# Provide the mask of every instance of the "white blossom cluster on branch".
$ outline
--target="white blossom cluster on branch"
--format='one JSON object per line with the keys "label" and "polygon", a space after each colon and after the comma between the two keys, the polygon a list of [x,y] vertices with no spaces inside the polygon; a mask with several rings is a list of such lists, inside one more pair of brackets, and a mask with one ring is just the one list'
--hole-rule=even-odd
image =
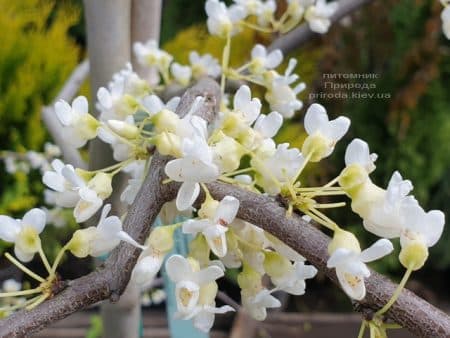
{"label": "white blossom cluster on branch", "polygon": [[[98,119],[90,115],[87,98],[77,97],[70,103],[61,100],[55,104],[55,116],[72,146],[79,148],[96,137],[111,146],[116,164],[96,171],[82,170],[55,158],[45,169],[42,182],[48,187],[47,200],[62,208],[73,208],[73,216],[78,223],[88,221],[101,209],[101,216],[96,226],[76,230],[51,265],[42,249],[40,236],[47,222],[45,212],[38,208],[28,211],[21,220],[0,215],[0,239],[14,244],[15,257],[7,253],[7,258],[40,284],[35,289],[3,288],[0,298],[8,298],[8,312],[21,307],[32,308],[52,296],[52,285],[58,280],[57,269],[65,253],[69,252],[79,258],[109,254],[122,240],[143,250],[132,274],[132,282],[144,288],[152,283],[166,259],[165,269],[175,284],[178,318],[193,321],[195,326],[204,331],[211,330],[215,315],[234,310],[228,305],[217,307],[215,300],[218,290],[216,280],[224,276],[226,269],[239,269],[237,280],[240,288],[242,305],[254,319],[265,320],[268,309],[282,305],[273,293],[280,290],[295,295],[304,295],[307,281],[316,275],[317,269],[280,240],[255,225],[236,218],[241,202],[231,195],[215,201],[208,190],[207,183],[222,181],[261,194],[280,196],[287,202],[286,217],[296,212],[334,233],[329,249],[328,267],[334,269],[342,288],[351,299],[362,300],[366,294],[364,279],[371,274],[366,264],[390,254],[394,249],[390,239],[400,238],[400,261],[406,269],[405,277],[389,303],[374,316],[381,316],[395,301],[411,272],[422,268],[428,256],[428,250],[441,236],[445,221],[441,210],[424,211],[412,194],[413,184],[395,172],[385,190],[371,181],[370,175],[375,169],[376,155],[370,153],[368,143],[356,138],[347,146],[344,170],[324,186],[310,187],[303,169],[330,156],[350,127],[350,120],[344,115],[331,120],[322,104],[314,103],[305,110],[304,125],[307,136],[301,148],[291,147],[288,143],[278,144],[273,139],[287,118],[291,117],[304,106],[297,96],[306,86],[294,72],[297,60],[288,60],[284,74],[277,71],[284,58],[280,50],[268,51],[259,43],[250,50],[248,62],[236,68],[229,67],[232,39],[244,27],[270,32],[287,32],[304,19],[314,32],[326,33],[337,4],[318,0],[289,0],[286,12],[276,17],[275,1],[237,0],[229,7],[217,0],[208,0],[205,5],[208,31],[224,39],[223,57],[220,62],[211,56],[190,52],[188,66],[177,63],[172,55],[160,49],[155,41],[134,44],[134,51],[140,64],[156,69],[159,75],[151,84],[140,78],[129,65],[115,75],[107,86],[98,89],[96,107],[101,112]],[[147,174],[152,170],[151,159],[155,149],[161,154],[173,157],[164,167],[167,178],[162,184],[181,182],[175,201],[165,204],[159,216],[164,226],[154,228],[145,243],[139,243],[123,230],[120,215],[109,215],[112,206],[103,203],[113,193],[112,178],[120,172],[129,174],[128,184],[120,194],[122,202],[132,204]],[[222,99],[219,113],[210,120],[197,113],[205,100],[202,96],[195,99],[186,115],[180,116],[176,113],[180,98],[174,97],[165,103],[158,95],[171,84],[186,86],[205,76],[220,78]],[[345,207],[346,201],[326,202],[322,200],[347,196],[351,199],[351,209],[361,217],[363,228],[381,238],[363,251],[356,236],[326,215],[327,209]],[[269,109],[267,114],[262,113],[263,101],[253,96],[250,86],[243,85],[226,100],[225,84],[231,78],[264,88]],[[174,233],[178,230],[193,237],[187,257],[176,255],[168,256],[174,245]],[[42,277],[21,264],[31,260],[37,253],[48,271],[48,277]],[[374,321],[369,324],[381,332],[386,330],[382,321]],[[197,210],[194,205],[202,190],[206,198]],[[11,296],[23,300],[11,303]],[[183,222],[174,221],[182,215]]]}

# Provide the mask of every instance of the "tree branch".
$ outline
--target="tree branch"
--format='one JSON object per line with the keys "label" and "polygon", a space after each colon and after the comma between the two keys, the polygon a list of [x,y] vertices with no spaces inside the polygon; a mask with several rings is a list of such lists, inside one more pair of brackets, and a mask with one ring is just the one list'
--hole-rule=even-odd
{"label": "tree branch", "polygon": [[[92,304],[109,298],[113,301],[117,301],[127,285],[140,251],[123,242],[111,255],[104,265],[90,274],[71,282],[65,290],[31,311],[20,311],[0,322],[0,337],[17,337],[28,335],[41,329],[48,325]],[[261,227],[284,242],[303,256],[336,284],[338,284],[334,269],[328,269],[326,265],[328,258],[327,248],[330,238],[297,215],[287,218],[285,208],[272,198],[260,194],[256,194],[231,185],[216,182],[208,184],[208,188],[213,197],[220,200],[227,195],[235,196],[240,202],[238,217]],[[148,237],[151,226],[164,203],[174,199],[179,187],[179,183],[161,184],[165,177],[164,168],[169,158],[156,154],[152,158],[150,171],[124,222],[124,229],[141,244]],[[398,300],[388,312],[386,316],[406,328],[415,335],[425,337],[450,337],[450,318],[444,313],[409,291],[404,290]],[[207,98],[199,114],[205,117],[211,116],[210,112],[215,112],[218,100],[218,86],[214,81],[205,79],[185,93],[177,111],[181,117],[188,111],[195,97],[201,95]],[[382,307],[394,292],[396,285],[384,276],[372,271],[371,277],[366,279],[367,296],[359,303],[363,308],[376,310]]]}
{"label": "tree branch", "polygon": [[[286,54],[297,48],[311,39],[321,35],[312,31],[311,31],[307,23],[303,23],[303,24],[286,34],[276,39],[268,48],[269,50],[280,49]],[[357,10],[364,5],[374,0],[340,0],[338,9],[330,19],[333,24],[348,15]]]}
{"label": "tree branch", "polygon": [[42,119],[55,143],[60,147],[65,162],[72,164],[76,167],[86,169],[87,165],[81,157],[78,150],[67,143],[67,139],[54,111],[54,105],[58,100],[62,99],[66,101],[70,101],[74,98],[89,72],[89,63],[86,59],[76,67],[53,102],[49,105],[42,108]]}
{"label": "tree branch", "polygon": [[[132,270],[141,251],[126,243],[121,243],[113,252],[104,264],[88,275],[72,281],[68,285],[66,289],[32,310],[23,310],[13,314],[0,322],[0,337],[20,337],[27,336],[42,329],[54,322],[64,318],[73,313],[98,302],[109,298],[113,302],[117,301],[129,282]],[[162,206],[166,202],[174,199],[176,195],[176,189],[170,184],[161,184],[165,178],[164,169],[169,158],[156,153],[151,160],[151,169],[142,186],[124,221],[124,230],[132,237],[140,243],[144,242],[148,236],[151,228]],[[212,112],[217,112],[219,94],[220,90],[218,84],[214,80],[204,79],[185,93],[177,109],[179,115],[184,116],[189,110],[196,96],[203,96],[206,100],[196,113],[208,119]]]}

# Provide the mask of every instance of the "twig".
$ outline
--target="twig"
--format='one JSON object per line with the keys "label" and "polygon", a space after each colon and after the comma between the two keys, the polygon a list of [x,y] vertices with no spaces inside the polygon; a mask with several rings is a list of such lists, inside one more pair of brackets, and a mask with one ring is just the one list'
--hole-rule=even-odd
{"label": "twig", "polygon": [[232,307],[237,311],[239,311],[241,308],[240,304],[239,304],[233,299],[224,292],[219,290],[217,293],[217,298],[223,302],[224,303]]}
{"label": "twig", "polygon": [[[117,301],[128,283],[132,270],[141,252],[128,244],[123,243],[113,252],[103,266],[88,275],[73,281],[64,291],[30,311],[21,311],[12,315],[0,322],[0,337],[19,337],[31,334],[58,320],[99,301],[107,299]],[[328,269],[326,265],[328,258],[327,248],[330,238],[297,215],[286,218],[286,209],[272,198],[251,192],[231,185],[220,183],[211,183],[207,185],[212,196],[217,199],[230,195],[236,197],[240,202],[238,217],[244,220],[258,225],[284,242],[302,255],[312,264],[334,282],[338,284],[334,269]],[[161,184],[165,177],[164,168],[169,158],[156,154],[152,158],[151,169],[143,185],[124,222],[124,229],[141,244],[148,237],[151,226],[164,203],[174,199],[179,187],[178,183]],[[450,319],[446,314],[409,291],[405,289],[396,302],[386,314],[386,317],[401,325],[417,336],[430,337],[450,337]],[[217,83],[204,79],[184,95],[177,111],[181,116],[188,111],[195,97],[201,95],[207,97],[200,112],[203,117],[211,117],[216,110],[216,104],[219,100]],[[360,307],[377,310],[386,304],[397,286],[384,276],[372,271],[370,277],[366,279],[367,295],[360,303]]]}
{"label": "twig", "polygon": [[89,72],[89,63],[86,59],[76,67],[53,102],[49,105],[42,108],[42,119],[54,141],[61,149],[64,160],[68,163],[80,168],[86,168],[87,164],[82,159],[77,149],[67,143],[67,135],[64,134],[62,127],[56,117],[54,109],[54,105],[58,100],[62,99],[66,101],[71,101],[77,93],[81,85],[86,78]]}
{"label": "twig", "polygon": [[[286,54],[313,38],[320,35],[310,30],[310,29],[307,23],[304,23],[290,32],[276,39],[268,48],[269,50],[280,49]],[[338,9],[330,19],[333,24],[338,21],[364,5],[374,0],[340,0]]]}

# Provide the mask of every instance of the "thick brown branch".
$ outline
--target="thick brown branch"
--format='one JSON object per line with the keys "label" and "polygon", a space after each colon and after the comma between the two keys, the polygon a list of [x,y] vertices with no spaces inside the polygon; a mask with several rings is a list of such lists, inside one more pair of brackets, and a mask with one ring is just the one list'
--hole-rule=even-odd
{"label": "thick brown branch", "polygon": [[[334,269],[328,269],[326,265],[328,257],[327,248],[330,238],[297,215],[287,218],[285,208],[271,198],[240,189],[230,185],[218,183],[210,183],[207,188],[216,199],[221,199],[228,194],[240,200],[240,205],[238,217],[257,225],[277,237],[302,255],[320,271],[333,281],[338,284]],[[405,290],[386,316],[406,328],[415,335],[422,337],[450,337],[450,320],[449,316],[409,291]],[[397,286],[388,279],[372,270],[370,278],[366,279],[367,296],[359,303],[363,307],[376,310],[382,307],[390,298]]]}
{"label": "thick brown branch", "polygon": [[[27,336],[42,329],[54,322],[64,318],[77,311],[108,298],[112,301],[117,301],[127,285],[133,268],[141,251],[123,242],[110,256],[103,266],[86,276],[70,282],[67,288],[56,296],[30,311],[23,310],[14,314],[0,322],[0,337],[20,337]],[[165,178],[164,167],[169,158],[156,154],[152,157],[151,169],[125,219],[123,229],[139,242],[143,243],[148,236],[152,225],[164,203],[173,199],[177,193],[172,185],[164,185],[161,181]],[[177,110],[178,115],[183,116],[188,112],[196,96],[202,96],[206,99],[204,103],[196,113],[206,118],[210,117],[212,112],[216,111],[219,94],[219,87],[215,81],[208,79],[203,79],[195,86],[187,91],[183,97]]]}
{"label": "thick brown branch", "polygon": [[[88,275],[74,281],[61,293],[31,311],[21,311],[0,322],[0,337],[18,337],[30,334],[39,330],[53,322],[99,301],[109,298],[113,300],[117,300],[129,281],[132,269],[139,255],[139,251],[127,244],[121,244],[113,253],[103,267]],[[254,193],[224,183],[212,183],[207,185],[215,199],[221,199],[228,194],[240,200],[240,207],[238,217],[257,225],[280,239],[301,254],[330,279],[337,283],[335,271],[326,267],[328,256],[327,248],[330,238],[298,216],[286,217],[286,209],[272,198]],[[179,184],[173,183],[164,185],[160,183],[165,178],[164,167],[168,159],[157,154],[152,159],[151,170],[125,220],[124,225],[126,231],[137,240],[142,243],[149,234],[150,228],[164,202],[171,200],[175,197]],[[387,317],[398,323],[417,336],[426,337],[450,337],[450,318],[444,313],[406,289],[387,314]],[[371,277],[366,279],[367,296],[360,304],[363,308],[377,310],[385,304],[394,292],[396,284],[373,271]],[[206,96],[207,99],[199,114],[207,118],[217,104],[217,83],[205,79],[184,95],[178,111],[181,116],[186,113],[195,97],[199,95]]]}
{"label": "thick brown branch", "polygon": [[[283,53],[288,53],[308,41],[312,38],[321,35],[311,31],[307,23],[305,23],[286,34],[276,39],[268,48],[270,50],[279,49],[283,51]],[[332,23],[336,22],[373,0],[340,0],[338,9],[335,13],[330,19]]]}

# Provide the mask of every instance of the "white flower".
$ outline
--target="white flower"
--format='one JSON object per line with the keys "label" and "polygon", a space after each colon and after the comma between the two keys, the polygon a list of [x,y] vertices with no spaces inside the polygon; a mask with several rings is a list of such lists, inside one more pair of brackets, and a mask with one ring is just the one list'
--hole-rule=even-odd
{"label": "white flower", "polygon": [[199,182],[204,183],[212,182],[219,177],[219,172],[218,168],[213,162],[213,154],[205,139],[206,135],[206,123],[201,130],[198,130],[192,139],[188,138],[184,138],[182,144],[182,151],[183,157],[168,162],[165,168],[165,172],[170,179],[179,182],[183,182],[178,192],[176,203],[178,210],[185,210],[192,206],[199,194],[200,190]]}
{"label": "white flower", "polygon": [[450,40],[450,5],[446,6],[448,7],[445,7],[441,14],[442,25],[442,29],[444,34],[446,37],[446,38]]}
{"label": "white flower", "polygon": [[122,221],[116,216],[107,216],[111,209],[111,205],[107,204],[103,208],[100,219],[96,227],[90,227],[86,229],[78,230],[75,232],[68,246],[70,251],[76,256],[81,258],[89,255],[94,257],[98,257],[110,253],[122,240],[136,247],[144,250],[146,248],[138,243],[125,232],[122,228]]}
{"label": "white flower", "polygon": [[233,104],[233,108],[234,107],[233,111],[241,116],[247,125],[251,125],[257,119],[260,114],[261,106],[262,106],[260,100],[257,98],[251,98],[251,92],[249,86],[244,85],[239,88],[234,97]]}
{"label": "white flower", "polygon": [[67,208],[75,207],[79,200],[79,196],[77,190],[80,187],[85,186],[85,182],[75,172],[75,170],[72,165],[65,165],[60,159],[54,159],[51,164],[53,171],[48,171],[43,174],[43,183],[50,188],[55,191],[55,195],[52,199],[56,205]]}
{"label": "white flower", "polygon": [[329,120],[326,110],[322,105],[314,103],[307,110],[304,120],[304,126],[309,136],[308,136],[303,145],[302,152],[305,156],[310,156],[310,160],[314,162],[318,161],[330,155],[333,151],[336,144],[345,134],[348,130],[350,125],[350,120],[346,117],[341,116],[333,120]]}
{"label": "white flower", "polygon": [[133,270],[131,280],[135,283],[143,288],[151,284],[161,268],[165,255],[165,254],[157,250],[149,248],[142,253],[140,257]]}
{"label": "white flower", "polygon": [[199,302],[201,293],[201,288],[209,283],[210,283],[223,276],[224,274],[223,270],[217,266],[213,265],[201,270],[197,269],[194,269],[189,260],[179,255],[172,255],[167,261],[165,266],[168,276],[175,284],[175,291],[178,314],[179,316],[184,317],[188,316],[195,311]]}
{"label": "white flower", "polygon": [[192,73],[192,68],[188,66],[184,66],[178,63],[175,62],[171,64],[170,69],[173,76],[178,83],[184,86],[188,85],[191,79]]}
{"label": "white flower", "polygon": [[145,80],[139,78],[137,74],[132,71],[131,65],[128,64],[126,68],[115,74],[114,73],[113,79],[108,85],[108,89],[103,87],[99,88],[97,95],[97,108],[101,111],[100,120],[105,121],[113,119],[114,120],[124,120],[135,112],[139,106],[139,100],[149,93],[148,85]]}
{"label": "white flower", "polygon": [[229,34],[233,34],[237,33],[239,28],[237,24],[240,21],[245,18],[247,14],[245,10],[242,6],[234,5],[227,8],[224,3],[217,0],[207,0],[205,7],[206,12],[208,17],[207,22],[207,26],[210,34],[217,35],[221,37],[225,37]]}
{"label": "white flower", "polygon": [[283,55],[281,50],[277,49],[272,51],[268,53],[266,49],[263,45],[258,44],[251,50],[251,64],[250,71],[255,74],[260,74],[265,71],[273,69],[279,66],[283,60]]}
{"label": "white flower", "polygon": [[261,0],[232,0],[238,5],[239,5],[245,9],[248,15],[250,15],[259,16],[262,12],[263,4]]}
{"label": "white flower", "polygon": [[357,300],[361,300],[365,297],[366,291],[364,282],[364,278],[370,277],[370,272],[365,263],[379,259],[393,251],[392,243],[386,239],[380,239],[372,245],[372,246],[361,252],[345,248],[339,248],[332,253],[327,263],[327,268],[335,268],[338,279],[343,289],[350,298]]}
{"label": "white flower", "polygon": [[427,247],[431,247],[435,245],[441,236],[442,234],[445,222],[445,216],[443,212],[439,210],[432,210],[426,213],[417,203],[410,203],[402,206],[402,212],[404,219],[404,227],[400,236],[400,243],[403,248],[413,241],[420,241]]}
{"label": "white flower", "polygon": [[361,166],[369,173],[373,172],[376,167],[374,163],[377,159],[378,155],[374,153],[370,154],[369,147],[367,143],[362,140],[357,138],[352,141],[347,147],[345,154],[345,162],[346,166],[353,164],[357,164]]}
{"label": "white flower", "polygon": [[48,171],[44,173],[43,180],[44,184],[56,192],[54,198],[55,204],[59,206],[70,208],[74,207],[74,217],[78,223],[84,222],[91,217],[101,208],[104,199],[110,196],[112,191],[111,182],[111,176],[102,172],[98,173],[87,183],[77,174],[71,165],[65,165],[59,160],[53,160],[52,165],[54,171]]}
{"label": "white flower", "polygon": [[260,115],[256,121],[254,125],[254,130],[258,132],[263,138],[272,138],[277,134],[283,123],[283,116],[275,111],[265,115]]}
{"label": "white flower", "polygon": [[[391,238],[399,237],[404,223],[401,211],[402,206],[408,204],[418,204],[414,197],[408,195],[413,188],[411,181],[403,179],[399,172],[395,171],[390,180],[386,191],[381,191],[381,193],[374,196],[375,198],[367,205],[365,210],[355,209],[363,219],[363,224],[366,230],[380,237]],[[358,205],[365,202],[356,201]],[[352,208],[357,205],[352,202]]]}
{"label": "white flower", "polygon": [[[113,151],[113,158],[117,161],[122,161],[126,160],[132,156],[133,152],[133,147],[129,143],[124,141],[122,137],[111,130],[111,128],[107,128],[102,126],[98,130],[98,138],[104,142],[110,145]],[[134,119],[132,116],[128,116],[125,120],[126,124],[131,127],[135,127],[134,123]],[[108,120],[108,126],[110,123],[110,121],[118,121],[116,120]]]}
{"label": "white flower", "polygon": [[193,318],[193,325],[198,329],[204,332],[208,333],[214,324],[215,314],[223,314],[232,311],[236,311],[230,306],[226,305],[219,307],[220,308],[215,307],[215,302],[211,303],[212,304],[198,306],[194,313],[184,319],[188,319]]}
{"label": "white flower", "polygon": [[242,303],[244,307],[249,313],[253,318],[259,321],[263,321],[267,315],[267,308],[276,308],[281,306],[281,302],[276,298],[269,293],[271,293],[268,289],[263,289],[253,296],[247,296],[245,291],[242,291]]}
{"label": "white flower", "polygon": [[143,65],[150,66],[155,66],[159,69],[163,71],[168,68],[173,59],[173,57],[168,53],[160,49],[156,40],[151,39],[144,44],[140,42],[136,42],[133,46],[133,50],[136,56],[139,63]]}
{"label": "white flower", "polygon": [[275,195],[280,192],[280,188],[284,183],[289,183],[294,179],[305,159],[301,153],[295,148],[288,149],[289,145],[288,143],[279,144],[275,149],[275,144],[269,139],[258,151],[256,158],[252,158],[251,163],[257,172],[256,181],[264,190],[267,194]]}
{"label": "white flower", "polygon": [[86,98],[81,95],[73,100],[72,105],[69,105],[66,101],[62,100],[57,101],[54,107],[57,118],[63,126],[64,133],[67,141],[73,146],[77,148],[84,146],[88,140],[95,138],[97,134],[97,129],[99,125],[98,121],[88,113],[88,102]]}
{"label": "white flower", "polygon": [[338,8],[338,2],[326,2],[326,0],[317,0],[315,5],[308,7],[305,13],[305,19],[308,23],[310,28],[313,32],[320,33],[322,34],[327,32],[331,23],[330,18]]}
{"label": "white flower", "polygon": [[269,72],[269,76],[266,80],[267,91],[265,97],[268,102],[269,102],[271,109],[277,111],[285,117],[292,117],[296,111],[302,108],[303,104],[296,96],[307,87],[303,82],[298,83],[294,88],[289,87],[298,80],[299,76],[293,73],[297,62],[294,58],[290,59],[284,75],[281,75],[273,71]]}
{"label": "white flower", "polygon": [[[227,226],[233,221],[239,208],[239,200],[231,196],[225,196],[219,204],[213,206],[214,211],[208,209],[208,218],[197,220],[192,219],[183,223],[182,228],[184,233],[192,234],[196,234],[200,232],[204,235],[209,246],[215,255],[219,257],[224,257],[227,253],[227,246],[225,234],[228,230]],[[215,202],[217,201],[205,201],[205,208],[206,204]]]}
{"label": "white flower", "polygon": [[189,60],[191,65],[193,77],[197,79],[205,76],[209,76],[214,78],[218,77],[221,73],[221,67],[219,64],[218,60],[209,54],[204,54],[200,56],[197,52],[193,51],[189,55]]}
{"label": "white flower", "polygon": [[149,95],[151,96],[146,96],[143,100],[143,104],[149,114],[150,117],[155,115],[160,112],[164,110],[169,110],[167,111],[175,112],[176,109],[180,101],[180,97],[174,97],[171,99],[165,104],[164,103],[158,96],[154,95]]}
{"label": "white flower", "polygon": [[0,239],[15,244],[14,251],[17,258],[23,262],[27,262],[31,261],[34,255],[41,248],[41,244],[39,234],[43,231],[46,224],[46,216],[44,211],[40,209],[34,208],[27,212],[22,219],[18,219],[16,220],[8,216],[0,215]]}
{"label": "white flower", "polygon": [[259,9],[259,13],[257,17],[258,24],[264,27],[269,25],[274,16],[276,9],[276,4],[275,0],[268,0],[266,1],[260,5]]}
{"label": "white flower", "polygon": [[300,20],[303,15],[305,11],[305,8],[313,4],[315,0],[287,0],[289,5],[287,11],[294,20]]}
{"label": "white flower", "polygon": [[33,151],[28,151],[25,155],[30,164],[31,168],[36,169],[43,167],[48,166],[48,164],[47,160],[43,154]]}
{"label": "white flower", "polygon": [[306,286],[305,280],[312,278],[317,274],[317,270],[314,266],[310,265],[305,265],[305,263],[301,261],[297,261],[292,264],[289,268],[282,276],[278,277],[272,277],[271,279],[274,284],[278,290],[282,290],[291,294],[296,295],[304,295]]}
{"label": "white flower", "polygon": [[409,203],[402,206],[402,212],[404,220],[404,225],[400,237],[401,250],[399,255],[399,259],[403,266],[408,269],[417,270],[423,267],[428,256],[428,248],[434,246],[442,235],[445,221],[445,216],[442,211],[436,210],[432,210],[426,213],[417,203]]}
{"label": "white flower", "polygon": [[56,145],[49,142],[46,142],[44,145],[44,152],[47,157],[53,158],[61,156],[61,149]]}

